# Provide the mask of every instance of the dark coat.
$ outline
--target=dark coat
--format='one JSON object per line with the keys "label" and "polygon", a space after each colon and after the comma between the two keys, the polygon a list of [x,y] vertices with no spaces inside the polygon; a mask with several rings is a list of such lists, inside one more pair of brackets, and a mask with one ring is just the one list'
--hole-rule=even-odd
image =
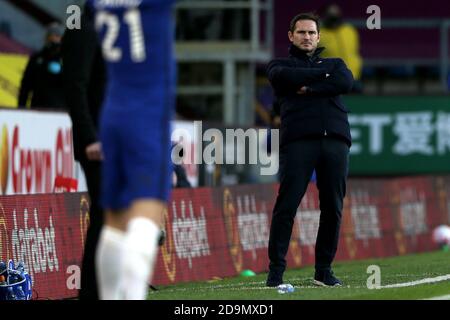
{"label": "dark coat", "polygon": [[[61,58],[59,45],[49,45],[31,56],[24,72],[20,87],[18,99],[18,108],[24,108],[29,107],[33,109],[42,109],[65,110],[66,106],[63,91],[61,69]],[[28,102],[31,95],[31,103]]]}
{"label": "dark coat", "polygon": [[[351,143],[350,127],[348,120],[348,110],[341,100],[340,95],[349,93],[353,84],[353,77],[351,72],[346,66],[343,60],[338,58],[319,58],[320,53],[325,49],[319,47],[311,57],[293,45],[291,45],[288,58],[273,59],[268,65],[267,70],[268,77],[276,96],[276,104],[279,108],[278,112],[281,116],[281,145],[300,139],[312,137],[334,136],[344,140],[350,147]],[[301,95],[297,93],[303,86],[307,87],[307,93]]]}
{"label": "dark coat", "polygon": [[187,177],[186,171],[182,165],[174,165],[174,171],[176,175],[177,178],[177,182],[176,186],[173,187],[177,188],[191,188],[191,185]]}
{"label": "dark coat", "polygon": [[99,116],[105,93],[107,78],[106,66],[102,54],[102,52],[93,23],[93,18],[89,12],[85,12],[82,17],[81,29],[66,30],[62,42],[62,53],[64,68],[63,72],[64,84],[64,88],[67,104],[73,124],[74,153],[76,159],[80,159],[85,156],[85,148],[92,143],[99,141],[98,132],[98,128]]}

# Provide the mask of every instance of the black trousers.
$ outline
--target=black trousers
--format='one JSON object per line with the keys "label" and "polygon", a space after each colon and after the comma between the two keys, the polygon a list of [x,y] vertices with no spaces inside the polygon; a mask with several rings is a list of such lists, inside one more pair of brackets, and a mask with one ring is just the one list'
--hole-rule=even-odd
{"label": "black trousers", "polygon": [[101,168],[101,162],[95,161],[90,161],[85,158],[79,160],[85,174],[90,200],[90,223],[87,231],[82,262],[81,272],[81,276],[79,296],[80,300],[97,300],[99,299],[96,275],[95,260],[96,249],[99,239],[104,218],[103,211],[100,204]]}
{"label": "black trousers", "polygon": [[343,201],[346,191],[346,180],[348,172],[348,166],[349,146],[342,140],[330,137],[324,137],[315,139],[308,139],[292,142],[280,148],[280,187],[273,213],[270,231],[270,235],[268,252],[270,261],[269,268],[269,277],[281,279],[286,267],[286,261],[285,257],[287,253],[297,209],[310,181],[314,169],[316,170],[317,186],[319,191],[320,211],[320,222],[315,249],[315,270],[323,270],[330,269],[337,250],[343,205]]}

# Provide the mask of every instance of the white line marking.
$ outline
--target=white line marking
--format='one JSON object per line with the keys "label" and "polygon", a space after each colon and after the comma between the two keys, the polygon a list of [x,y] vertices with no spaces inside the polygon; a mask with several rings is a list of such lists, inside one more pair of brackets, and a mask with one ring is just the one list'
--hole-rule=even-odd
{"label": "white line marking", "polygon": [[424,299],[422,300],[450,300],[450,294],[448,295],[438,296],[430,298]]}
{"label": "white line marking", "polygon": [[443,281],[450,280],[450,273],[446,275],[440,276],[432,278],[427,278],[415,281],[402,283],[393,284],[384,286],[380,286],[379,289],[389,288],[393,288],[406,287],[419,285],[424,284],[439,282]]}
{"label": "white line marking", "polygon": [[[264,281],[251,281],[247,282],[241,282],[230,284],[212,284],[208,286],[204,286],[195,288],[177,288],[165,289],[164,292],[189,291],[205,291],[221,289],[233,291],[236,290],[274,290],[277,288],[267,287],[264,285]],[[375,289],[382,289],[397,288],[414,286],[439,282],[443,281],[450,280],[450,274],[439,276],[432,278],[427,278],[419,280],[408,282],[387,285],[379,287]],[[304,289],[313,288],[320,289],[320,287],[312,285],[295,285],[294,287],[297,289]],[[368,288],[363,286],[353,286],[345,285],[340,288],[355,289],[363,289]],[[289,280],[298,281],[313,281],[309,278],[293,278]],[[450,300],[450,295],[446,295],[429,299],[442,298],[438,300]]]}

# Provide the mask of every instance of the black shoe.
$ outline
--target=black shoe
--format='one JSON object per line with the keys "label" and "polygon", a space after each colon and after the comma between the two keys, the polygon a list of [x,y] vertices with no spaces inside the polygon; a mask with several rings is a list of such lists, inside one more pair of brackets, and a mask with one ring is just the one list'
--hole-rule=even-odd
{"label": "black shoe", "polygon": [[161,228],[158,240],[158,246],[162,246],[165,242],[166,238],[166,232],[163,228],[162,230]]}
{"label": "black shoe", "polygon": [[159,291],[156,287],[150,284],[149,287],[152,291]]}
{"label": "black shoe", "polygon": [[266,283],[266,286],[271,287],[276,287],[281,284],[283,284],[282,276],[276,275],[274,275],[269,273]]}
{"label": "black shoe", "polygon": [[342,282],[334,276],[333,272],[331,270],[327,270],[321,271],[316,270],[314,278],[314,284],[320,286],[324,286],[328,287],[331,286],[333,287],[338,286],[342,286]]}

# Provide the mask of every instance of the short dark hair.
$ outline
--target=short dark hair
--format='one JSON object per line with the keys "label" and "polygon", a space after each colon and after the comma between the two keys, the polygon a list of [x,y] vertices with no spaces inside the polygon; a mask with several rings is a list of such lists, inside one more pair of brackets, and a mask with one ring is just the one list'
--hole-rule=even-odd
{"label": "short dark hair", "polygon": [[320,27],[319,18],[316,14],[312,13],[300,13],[293,18],[290,23],[290,31],[293,32],[295,31],[295,26],[298,21],[303,20],[311,20],[315,22],[317,27],[317,31],[319,34],[320,30]]}

